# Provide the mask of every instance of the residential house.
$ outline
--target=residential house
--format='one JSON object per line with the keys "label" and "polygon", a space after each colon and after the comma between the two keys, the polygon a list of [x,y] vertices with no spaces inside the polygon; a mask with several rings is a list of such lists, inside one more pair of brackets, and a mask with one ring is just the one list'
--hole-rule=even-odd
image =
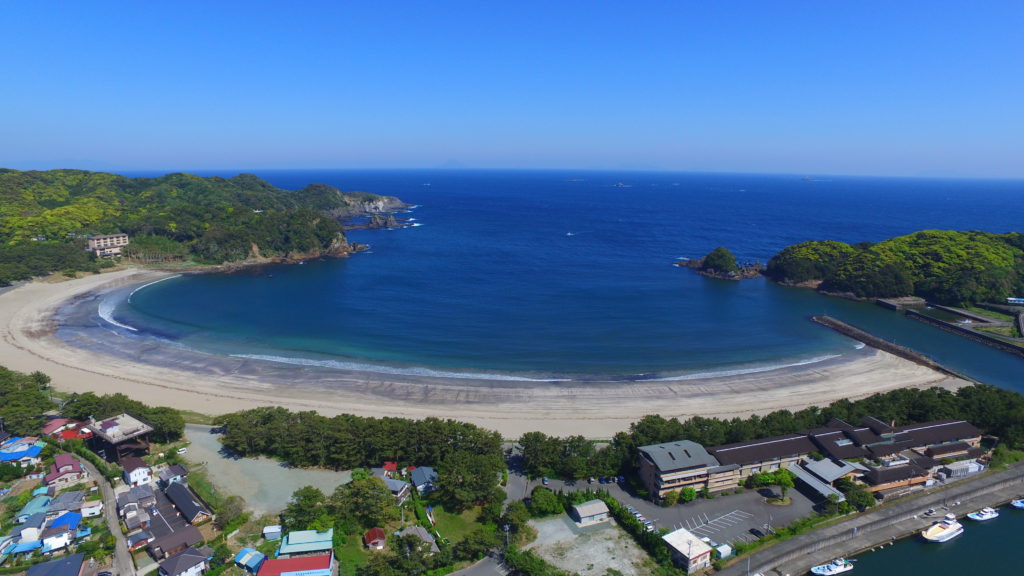
{"label": "residential house", "polygon": [[155,538],[153,536],[149,531],[140,531],[127,537],[127,545],[130,551],[135,551],[144,547]]}
{"label": "residential house", "polygon": [[123,518],[131,512],[152,507],[156,504],[156,496],[151,486],[147,485],[135,486],[126,492],[121,493],[117,497],[117,505],[119,513]]}
{"label": "residential house", "polygon": [[174,464],[158,472],[158,483],[160,487],[166,490],[170,485],[172,483],[185,481],[189,472],[186,467],[180,464]]}
{"label": "residential house", "polygon": [[94,500],[90,501],[88,500],[83,503],[80,511],[84,518],[99,516],[103,511],[103,500]]}
{"label": "residential house", "polygon": [[661,537],[671,551],[674,563],[690,573],[706,568],[711,565],[711,546],[706,543],[698,537],[683,527]]}
{"label": "residential house", "polygon": [[68,424],[74,422],[66,418],[56,418],[48,421],[44,424],[41,430],[43,435],[57,437],[61,431],[67,428]]}
{"label": "residential house", "polygon": [[62,515],[68,512],[80,512],[84,499],[84,492],[76,490],[61,493],[49,501],[47,508],[47,518],[52,519]]}
{"label": "residential house", "polygon": [[425,529],[421,526],[417,525],[407,527],[398,534],[403,537],[408,536],[413,536],[419,539],[425,547],[427,547],[430,554],[438,553],[440,550],[436,543],[435,538]]}
{"label": "residential house", "polygon": [[151,556],[158,561],[174,555],[190,547],[203,542],[203,537],[199,530],[193,526],[189,525],[154,539],[148,544],[148,549]]}
{"label": "residential house", "polygon": [[152,469],[142,459],[135,456],[125,456],[119,461],[124,469],[123,478],[126,484],[130,486],[136,486],[147,485],[152,482]]}
{"label": "residential house", "polygon": [[31,516],[24,522],[13,527],[10,533],[11,538],[24,542],[39,541],[45,524],[45,513],[39,513]]}
{"label": "residential house", "polygon": [[322,532],[314,530],[293,531],[288,533],[283,539],[279,547],[277,557],[282,558],[294,558],[306,556],[323,555],[333,549],[333,528]]}
{"label": "residential house", "polygon": [[364,535],[364,545],[371,550],[383,550],[386,542],[386,534],[382,528],[376,527],[367,531]]}
{"label": "residential house", "polygon": [[0,448],[0,463],[14,465],[24,468],[37,465],[41,463],[40,454],[46,443],[35,437],[13,437],[6,440]]}
{"label": "residential house", "polygon": [[82,466],[80,462],[69,454],[65,453],[56,455],[54,464],[51,466],[50,471],[44,478],[44,482],[49,486],[60,488],[75,484],[88,478],[88,473]]}
{"label": "residential house", "polygon": [[413,485],[420,494],[425,494],[433,491],[438,478],[438,475],[432,467],[426,466],[413,468],[410,474],[410,478]]}
{"label": "residential house", "polygon": [[242,548],[234,559],[235,564],[250,574],[256,574],[263,563],[268,557],[252,548]]}
{"label": "residential house", "polygon": [[159,576],[200,576],[203,572],[209,568],[210,553],[190,547],[160,562],[158,570]]}
{"label": "residential house", "polygon": [[125,413],[101,421],[91,420],[88,426],[93,435],[89,440],[89,444],[93,451],[100,455],[110,462],[119,462],[122,457],[132,455],[137,456],[149,454],[148,436],[153,431],[152,427],[134,416]]}
{"label": "residential house", "polygon": [[50,561],[33,565],[28,570],[26,576],[79,576],[83,573],[84,561],[84,554],[79,553],[69,555],[60,557]]}
{"label": "residential house", "polygon": [[401,505],[404,501],[408,499],[411,494],[412,487],[410,483],[403,481],[390,478],[385,478],[384,480],[385,484],[396,500],[398,505]]}
{"label": "residential house", "polygon": [[212,514],[206,508],[191,491],[187,484],[179,482],[172,482],[164,492],[167,497],[175,506],[183,517],[191,524],[199,524],[212,518]]}
{"label": "residential house", "polygon": [[47,510],[50,500],[49,496],[40,495],[32,498],[18,513],[15,520],[20,524],[26,522],[27,519],[37,514],[45,514]]}
{"label": "residential house", "polygon": [[56,527],[52,526],[44,530],[41,537],[42,544],[41,553],[45,554],[65,548],[73,541],[74,533],[65,526]]}
{"label": "residential house", "polygon": [[572,507],[570,514],[576,522],[582,525],[591,524],[605,521],[609,519],[609,510],[605,502],[599,499],[593,499]]}
{"label": "residential house", "polygon": [[281,559],[268,559],[264,561],[257,572],[257,576],[332,576],[334,564],[333,552],[325,554]]}

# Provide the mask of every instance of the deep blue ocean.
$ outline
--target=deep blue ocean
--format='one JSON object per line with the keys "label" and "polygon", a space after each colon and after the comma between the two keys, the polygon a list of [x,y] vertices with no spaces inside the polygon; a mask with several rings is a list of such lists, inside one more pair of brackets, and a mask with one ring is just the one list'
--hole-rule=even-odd
{"label": "deep blue ocean", "polygon": [[[414,218],[415,228],[350,231],[350,240],[371,246],[349,258],[276,266],[229,274],[183,276],[138,290],[112,314],[117,321],[197,350],[308,363],[398,371],[491,374],[497,377],[563,374],[576,378],[682,377],[811,362],[853,350],[855,343],[807,320],[811,314],[827,313],[927,354],[980,380],[1021,390],[1022,360],[935,330],[873,305],[820,296],[812,291],[778,286],[762,279],[734,282],[707,279],[674,264],[679,257],[700,257],[719,245],[729,248],[741,260],[766,260],[785,246],[806,240],[877,241],[923,229],[975,229],[1002,233],[1021,229],[1024,181],[946,180],[727,174],[545,171],[272,171],[256,173],[278,187],[295,190],[316,181],[355,191],[396,196],[417,208],[400,216]],[[202,174],[233,176],[235,171]]]}

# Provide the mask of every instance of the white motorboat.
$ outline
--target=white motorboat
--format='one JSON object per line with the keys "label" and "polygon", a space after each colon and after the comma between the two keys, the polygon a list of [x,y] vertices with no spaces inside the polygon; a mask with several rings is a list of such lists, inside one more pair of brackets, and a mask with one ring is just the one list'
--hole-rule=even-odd
{"label": "white motorboat", "polygon": [[851,570],[855,567],[852,562],[843,558],[837,558],[831,562],[811,568],[810,573],[817,575],[823,575],[828,576],[843,573]]}
{"label": "white motorboat", "polygon": [[921,532],[921,536],[926,540],[932,542],[946,542],[962,534],[964,530],[962,525],[957,521],[955,515],[950,513],[945,516],[943,520]]}
{"label": "white motorboat", "polygon": [[1011,506],[1018,509],[1024,509],[1024,499],[1015,499],[1010,502]]}
{"label": "white motorboat", "polygon": [[967,517],[975,521],[982,521],[989,520],[999,517],[999,512],[991,507],[986,507],[978,511],[967,514]]}

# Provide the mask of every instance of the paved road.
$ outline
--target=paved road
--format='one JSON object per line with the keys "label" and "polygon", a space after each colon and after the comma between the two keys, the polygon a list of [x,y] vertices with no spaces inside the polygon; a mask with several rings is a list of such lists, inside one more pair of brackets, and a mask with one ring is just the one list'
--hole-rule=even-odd
{"label": "paved road", "polygon": [[115,576],[136,576],[134,564],[127,546],[126,539],[121,530],[116,508],[116,499],[113,489],[96,467],[86,460],[76,456],[100,487],[104,504],[103,514],[109,529],[116,539],[113,560],[113,572]]}
{"label": "paved road", "polygon": [[[848,556],[917,532],[937,521],[947,512],[954,512],[960,519],[966,514],[986,506],[1003,504],[1024,494],[1024,463],[1020,463],[1008,470],[985,475],[949,484],[865,513],[846,521],[799,536],[757,552],[750,557],[751,573],[798,574],[806,572],[812,566],[825,563],[836,557]],[[747,561],[743,560],[724,570],[721,575],[740,576],[747,574]],[[936,509],[936,514],[926,515],[927,509]]]}

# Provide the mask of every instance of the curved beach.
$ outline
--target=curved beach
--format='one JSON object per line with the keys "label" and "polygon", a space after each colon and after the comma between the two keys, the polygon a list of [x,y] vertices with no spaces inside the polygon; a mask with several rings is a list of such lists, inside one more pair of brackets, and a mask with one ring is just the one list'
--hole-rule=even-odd
{"label": "curved beach", "polygon": [[294,410],[314,410],[327,415],[347,413],[369,416],[439,417],[459,419],[497,430],[510,439],[535,429],[551,434],[607,438],[647,414],[686,418],[694,415],[732,417],[825,404],[841,398],[858,398],[898,388],[940,386],[954,389],[969,383],[867,347],[835,359],[761,372],[677,380],[626,382],[533,382],[397,375],[279,364],[258,360],[209,355],[167,346],[154,346],[142,351],[122,351],[116,331],[108,331],[110,341],[69,343],[57,337],[57,311],[68,301],[169,276],[168,272],[128,269],[72,280],[42,279],[0,293],[0,365],[23,372],[41,371],[51,376],[55,389],[72,392],[124,393],[152,405],[165,405],[212,415],[263,405],[281,406]]}

